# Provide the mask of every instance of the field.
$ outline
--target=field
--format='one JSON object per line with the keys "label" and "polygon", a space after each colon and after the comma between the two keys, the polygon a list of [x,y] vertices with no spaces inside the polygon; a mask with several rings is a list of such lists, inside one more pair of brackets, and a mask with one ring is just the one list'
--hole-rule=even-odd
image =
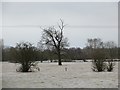
{"label": "field", "polygon": [[[5,88],[117,88],[118,86],[118,64],[116,63],[115,67],[113,72],[93,72],[91,69],[91,62],[64,62],[62,66],[58,66],[57,63],[39,63],[40,71],[31,72],[25,73],[16,72],[16,68],[18,67],[18,64],[9,63],[7,62],[3,62],[2,65],[2,87]],[[67,68],[67,71],[64,69]]]}

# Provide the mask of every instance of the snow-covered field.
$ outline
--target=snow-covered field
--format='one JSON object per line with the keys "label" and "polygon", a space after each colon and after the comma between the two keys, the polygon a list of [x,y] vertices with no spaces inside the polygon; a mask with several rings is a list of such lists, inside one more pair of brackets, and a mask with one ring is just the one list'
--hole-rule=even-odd
{"label": "snow-covered field", "polygon": [[2,89],[2,63],[0,61],[0,90]]}
{"label": "snow-covered field", "polygon": [[[62,66],[58,66],[57,63],[39,63],[40,71],[25,73],[16,72],[17,65],[12,63],[4,62],[2,64],[3,68],[2,75],[2,87],[5,88],[117,88],[118,86],[118,64],[116,63],[115,67],[113,72],[93,72],[91,69],[91,62],[64,62]],[[65,68],[67,68],[67,71],[65,71]]]}

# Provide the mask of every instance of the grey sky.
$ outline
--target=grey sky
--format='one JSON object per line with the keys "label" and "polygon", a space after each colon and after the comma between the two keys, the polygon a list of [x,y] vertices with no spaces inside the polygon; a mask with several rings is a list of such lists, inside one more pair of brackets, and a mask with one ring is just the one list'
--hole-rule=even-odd
{"label": "grey sky", "polygon": [[69,38],[70,46],[73,47],[84,47],[87,39],[90,38],[95,38],[99,37],[100,38],[104,41],[112,40],[118,43],[118,12],[117,1],[116,3],[110,2],[107,3],[103,2],[104,3],[97,2],[99,3],[91,2],[84,2],[86,3],[81,2],[73,3],[74,2],[68,3],[69,2],[65,3],[66,2],[61,3],[57,3],[49,2],[51,3],[33,2],[20,2],[14,3],[16,2],[10,3],[4,2],[2,5],[2,17],[3,33],[2,33],[4,41],[4,44],[8,46],[8,45],[13,46],[17,43],[15,42],[24,41],[28,41],[35,44],[36,46],[37,42],[41,39],[41,32],[42,30],[38,27],[47,25],[45,26],[57,25],[57,22],[58,24],[60,18],[64,20],[65,24],[67,24],[66,28],[64,30],[64,35]]}

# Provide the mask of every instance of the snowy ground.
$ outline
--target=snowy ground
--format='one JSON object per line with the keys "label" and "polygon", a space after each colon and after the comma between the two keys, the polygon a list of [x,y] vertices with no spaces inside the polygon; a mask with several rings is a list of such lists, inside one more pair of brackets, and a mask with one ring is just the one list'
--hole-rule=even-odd
{"label": "snowy ground", "polygon": [[2,63],[0,61],[0,90],[2,89]]}
{"label": "snowy ground", "polygon": [[[77,63],[69,62],[63,63],[63,65],[62,66],[58,66],[57,63],[39,63],[40,71],[35,72],[23,73],[17,72],[15,71],[17,66],[18,65],[12,64],[14,63],[3,62],[2,64],[3,68],[2,77],[2,87],[5,88],[117,88],[118,86],[118,65],[116,62],[115,68],[113,72],[93,72],[91,69],[91,62],[81,62]],[[68,70],[66,72],[65,70],[66,66]]]}

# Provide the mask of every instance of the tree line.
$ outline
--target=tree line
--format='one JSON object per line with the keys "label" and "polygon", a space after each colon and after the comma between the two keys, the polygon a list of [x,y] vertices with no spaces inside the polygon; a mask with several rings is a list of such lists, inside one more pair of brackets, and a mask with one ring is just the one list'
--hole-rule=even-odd
{"label": "tree line", "polygon": [[[67,62],[74,60],[83,60],[85,62],[89,59],[93,59],[92,55],[93,53],[93,49],[96,49],[94,48],[90,45],[85,46],[87,47],[81,48],[74,48],[76,47],[70,48],[65,48],[61,50],[61,57],[62,61]],[[51,62],[58,60],[57,53],[56,55],[56,50],[54,48],[52,49],[47,48],[43,50],[42,50],[38,47],[34,47],[35,49],[36,54],[37,52],[36,61],[41,61],[41,62],[49,60]],[[118,59],[118,48],[120,51],[120,47],[119,49],[112,41],[110,42],[105,43],[106,45],[102,48],[95,48],[100,50],[98,51],[100,51],[105,54],[105,58],[108,59]],[[15,62],[16,61],[13,55],[14,55],[15,52],[17,48],[15,47],[7,47],[3,49],[2,53],[3,57],[2,55],[2,60],[5,61]],[[88,44],[90,44],[89,41]],[[26,43],[25,41],[24,43]],[[115,45],[112,45],[113,44]],[[106,46],[107,45],[109,46]]]}

